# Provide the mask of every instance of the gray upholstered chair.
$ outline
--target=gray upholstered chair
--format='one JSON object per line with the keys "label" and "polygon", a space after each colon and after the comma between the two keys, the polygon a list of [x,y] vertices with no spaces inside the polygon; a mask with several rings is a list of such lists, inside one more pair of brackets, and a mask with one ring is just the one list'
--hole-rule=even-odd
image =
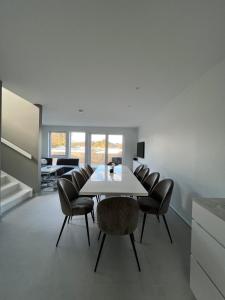
{"label": "gray upholstered chair", "polygon": [[87,165],[86,167],[84,167],[85,172],[88,174],[88,178],[90,178],[93,173],[88,167]]}
{"label": "gray upholstered chair", "polygon": [[87,181],[80,171],[74,171],[72,174],[72,181],[73,183],[78,189],[80,191],[86,182]]}
{"label": "gray upholstered chair", "polygon": [[151,191],[149,196],[145,197],[142,197],[138,198],[138,203],[140,208],[144,213],[140,242],[142,242],[142,240],[145,224],[147,214],[150,214],[158,216],[162,215],[169,237],[172,244],[172,239],[166,219],[165,214],[167,213],[171,199],[174,183],[172,179],[165,179],[156,184],[155,186],[152,191]]}
{"label": "gray upholstered chair", "polygon": [[92,199],[87,197],[79,197],[78,192],[72,182],[67,179],[63,178],[59,178],[57,182],[58,190],[61,206],[62,211],[65,216],[63,224],[57,241],[56,246],[57,247],[61,236],[65,225],[68,218],[73,216],[80,215],[85,215],[87,233],[89,247],[90,245],[90,239],[89,234],[88,219],[87,215],[93,211],[93,209],[94,203]]}
{"label": "gray upholstered chair", "polygon": [[143,182],[142,183],[142,184],[144,187],[148,192],[150,195],[150,193],[154,187],[158,182],[160,177],[160,174],[157,172],[152,172],[154,173],[150,173],[147,177],[146,176]]}
{"label": "gray upholstered chair", "polygon": [[150,169],[148,168],[143,168],[142,170],[138,172],[137,176],[138,180],[142,183],[149,174],[150,173]]}
{"label": "gray upholstered chair", "polygon": [[82,174],[86,181],[88,180],[90,176],[89,177],[89,173],[84,169],[86,168],[81,168],[80,171],[81,175]]}
{"label": "gray upholstered chair", "polygon": [[[74,171],[72,174],[72,181],[73,183],[78,189],[80,191],[86,182],[87,180],[83,174],[82,172],[78,171]],[[99,201],[99,196],[97,195],[89,195],[87,196],[92,198],[96,197],[98,203]]]}
{"label": "gray upholstered chair", "polygon": [[145,166],[141,164],[135,169],[134,174],[136,177],[137,175],[144,167]]}
{"label": "gray upholstered chair", "polygon": [[92,175],[94,172],[94,171],[92,167],[88,164],[86,165],[88,166],[86,166]]}
{"label": "gray upholstered chair", "polygon": [[135,246],[134,235],[133,233],[137,227],[139,210],[137,201],[129,197],[111,197],[103,200],[98,204],[97,209],[97,213],[98,225],[100,230],[103,234],[102,240],[95,267],[94,271],[96,272],[98,264],[104,243],[106,235],[130,235],[130,238],[133,249],[137,263],[139,271],[140,271],[140,267],[136,250]]}

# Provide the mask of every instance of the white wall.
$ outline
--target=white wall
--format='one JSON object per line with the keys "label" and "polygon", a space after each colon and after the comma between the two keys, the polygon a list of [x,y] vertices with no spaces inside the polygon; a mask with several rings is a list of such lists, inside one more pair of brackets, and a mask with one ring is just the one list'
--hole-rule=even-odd
{"label": "white wall", "polygon": [[107,127],[86,127],[64,126],[43,126],[42,129],[42,156],[47,157],[48,155],[48,133],[52,131],[64,131],[69,132],[74,131],[90,133],[109,134],[122,134],[123,136],[124,149],[123,154],[123,163],[127,165],[131,168],[132,168],[132,160],[136,153],[137,142],[138,138],[138,132],[137,128],[129,128]]}
{"label": "white wall", "polygon": [[191,208],[192,198],[197,196],[214,197],[225,197],[225,60],[206,73],[190,87],[184,91],[165,107],[162,107],[161,112],[153,119],[148,120],[139,128],[139,141],[146,141],[146,155],[143,161],[150,166],[152,170],[157,170],[161,173],[162,177],[170,177],[175,180],[175,188],[172,201],[172,205],[182,217],[191,222]]}

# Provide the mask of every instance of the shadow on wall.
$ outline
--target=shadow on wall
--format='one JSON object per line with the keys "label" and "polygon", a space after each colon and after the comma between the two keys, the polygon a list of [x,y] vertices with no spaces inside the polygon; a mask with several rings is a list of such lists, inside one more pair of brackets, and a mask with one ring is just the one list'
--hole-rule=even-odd
{"label": "shadow on wall", "polygon": [[195,192],[189,192],[192,188],[192,186],[187,184],[184,185],[186,186],[180,186],[178,182],[177,183],[175,179],[174,191],[173,192],[171,206],[182,218],[187,224],[191,225],[191,221],[192,209],[192,202],[194,198],[202,197],[199,193]]}

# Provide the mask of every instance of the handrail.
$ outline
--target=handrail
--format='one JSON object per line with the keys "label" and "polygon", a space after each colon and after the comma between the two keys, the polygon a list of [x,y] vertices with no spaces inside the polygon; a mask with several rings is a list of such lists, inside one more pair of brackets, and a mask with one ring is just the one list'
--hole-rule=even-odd
{"label": "handrail", "polygon": [[9,141],[3,138],[1,138],[1,142],[11,148],[27,158],[31,160],[32,159],[32,155],[26,151],[17,146]]}

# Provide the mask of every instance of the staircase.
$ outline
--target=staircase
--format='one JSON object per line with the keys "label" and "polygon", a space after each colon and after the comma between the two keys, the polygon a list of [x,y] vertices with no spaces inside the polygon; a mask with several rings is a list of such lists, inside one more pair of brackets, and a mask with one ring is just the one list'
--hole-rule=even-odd
{"label": "staircase", "polygon": [[1,196],[0,200],[1,210],[0,208],[1,213],[3,213],[24,201],[32,197],[33,192],[31,188],[24,184],[19,181],[13,177],[2,171],[1,170],[0,183],[0,196]]}

